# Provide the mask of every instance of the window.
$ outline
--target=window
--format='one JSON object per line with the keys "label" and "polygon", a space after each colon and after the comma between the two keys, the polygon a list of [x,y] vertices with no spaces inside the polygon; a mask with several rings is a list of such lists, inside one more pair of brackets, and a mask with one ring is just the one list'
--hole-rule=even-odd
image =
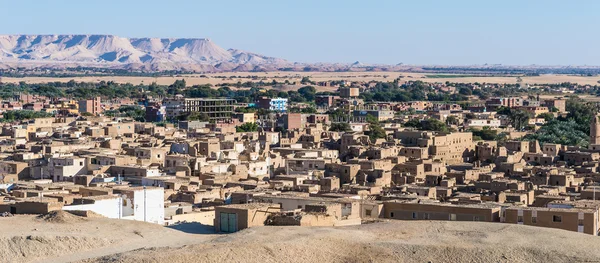
{"label": "window", "polygon": [[536,224],[537,222],[537,217],[532,217],[531,220],[532,224]]}
{"label": "window", "polygon": [[83,166],[83,162],[80,162],[79,165],[82,166]]}
{"label": "window", "polygon": [[553,222],[556,222],[561,223],[562,221],[562,217],[557,215],[554,215],[553,218]]}
{"label": "window", "polygon": [[423,219],[428,220],[430,219],[429,213],[424,213],[423,215]]}
{"label": "window", "polygon": [[391,218],[394,218],[394,212],[391,212],[390,215]]}
{"label": "window", "polygon": [[412,219],[417,219],[417,214],[418,213],[414,212],[412,214]]}
{"label": "window", "polygon": [[298,205],[297,207],[298,209],[302,209],[302,205]]}
{"label": "window", "polygon": [[578,226],[583,226],[584,224],[583,219],[578,219]]}
{"label": "window", "polygon": [[450,214],[450,221],[456,221],[456,214]]}
{"label": "window", "polygon": [[517,220],[518,223],[522,223],[523,221],[523,216],[519,216],[518,215]]}
{"label": "window", "polygon": [[367,216],[371,216],[372,212],[372,210],[368,209],[365,211],[365,215]]}

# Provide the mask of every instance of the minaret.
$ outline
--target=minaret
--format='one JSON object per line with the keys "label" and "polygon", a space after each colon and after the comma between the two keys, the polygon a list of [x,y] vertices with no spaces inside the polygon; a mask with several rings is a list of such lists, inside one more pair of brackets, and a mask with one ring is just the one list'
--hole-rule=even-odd
{"label": "minaret", "polygon": [[590,144],[600,144],[600,116],[596,114],[590,125]]}

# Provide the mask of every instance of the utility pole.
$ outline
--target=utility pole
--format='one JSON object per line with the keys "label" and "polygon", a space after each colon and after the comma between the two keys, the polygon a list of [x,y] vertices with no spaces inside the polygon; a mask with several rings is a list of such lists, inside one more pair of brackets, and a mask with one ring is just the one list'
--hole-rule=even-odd
{"label": "utility pole", "polygon": [[143,186],[144,196],[144,222],[147,222],[146,217],[146,213],[147,215],[146,211],[147,207],[146,196],[146,186]]}

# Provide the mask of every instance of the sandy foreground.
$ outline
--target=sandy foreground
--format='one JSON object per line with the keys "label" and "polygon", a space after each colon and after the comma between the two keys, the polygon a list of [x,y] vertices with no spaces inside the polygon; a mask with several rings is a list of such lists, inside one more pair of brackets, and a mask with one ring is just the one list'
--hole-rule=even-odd
{"label": "sandy foreground", "polygon": [[[453,82],[470,83],[478,82],[481,83],[517,83],[517,77],[467,77],[433,78],[425,77],[428,75],[438,75],[433,73],[386,72],[235,72],[231,73],[220,73],[173,76],[151,77],[112,76],[98,77],[70,77],[66,78],[36,77],[14,78],[2,77],[1,81],[7,83],[16,83],[23,81],[30,83],[44,83],[57,81],[62,82],[67,82],[71,80],[87,82],[112,81],[117,83],[148,84],[155,82],[161,85],[169,85],[178,79],[185,79],[188,85],[212,84],[245,82],[250,81],[261,81],[270,82],[274,79],[281,83],[287,80],[291,82],[299,82],[302,78],[306,76],[310,77],[312,81],[343,80],[356,81],[391,81],[401,76],[403,80],[418,80],[435,83],[436,82],[443,83],[447,81]],[[598,85],[600,80],[600,76],[550,75],[543,75],[541,76],[522,77],[522,83],[529,84],[543,84],[569,82],[585,85]],[[450,76],[453,74],[438,74],[445,76]]]}
{"label": "sandy foreground", "polygon": [[220,235],[209,233],[210,228],[192,224],[177,230],[146,223],[98,218],[82,218],[62,213],[52,217],[41,219],[34,216],[19,216],[8,218],[0,218],[0,257],[3,262],[166,262],[173,263],[196,262],[600,262],[600,240],[593,236],[561,230],[495,223],[424,221],[388,221],[350,227],[260,227],[248,229],[234,234]]}

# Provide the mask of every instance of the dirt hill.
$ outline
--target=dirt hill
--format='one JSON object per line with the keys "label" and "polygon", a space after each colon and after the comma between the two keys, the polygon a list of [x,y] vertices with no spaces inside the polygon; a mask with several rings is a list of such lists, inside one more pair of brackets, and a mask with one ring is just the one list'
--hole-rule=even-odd
{"label": "dirt hill", "polygon": [[148,247],[179,246],[199,243],[210,238],[210,235],[194,235],[152,224],[125,220],[115,220],[103,218],[84,218],[61,211],[42,216],[31,216],[19,215],[12,217],[0,218],[0,262],[71,262],[92,257],[96,257]]}
{"label": "dirt hill", "polygon": [[227,235],[188,233],[206,231],[199,226],[191,224],[176,230],[150,224],[123,220],[119,221],[101,218],[84,218],[61,213],[44,217],[22,216],[0,219],[0,256],[3,262],[165,262],[173,263],[202,262],[583,262],[596,262],[600,257],[600,240],[593,236],[560,230],[494,223],[470,222],[403,221],[394,221],[340,228],[323,227],[319,228],[293,227],[258,227]]}
{"label": "dirt hill", "polygon": [[393,222],[368,224],[357,227],[333,228],[270,227],[253,228],[231,235],[225,235],[202,244],[177,248],[147,249],[97,258],[86,262],[168,262],[172,263],[197,262],[568,262],[597,261],[600,257],[598,249],[600,242],[597,237],[559,230],[513,225],[470,222],[454,222],[397,221]]}

